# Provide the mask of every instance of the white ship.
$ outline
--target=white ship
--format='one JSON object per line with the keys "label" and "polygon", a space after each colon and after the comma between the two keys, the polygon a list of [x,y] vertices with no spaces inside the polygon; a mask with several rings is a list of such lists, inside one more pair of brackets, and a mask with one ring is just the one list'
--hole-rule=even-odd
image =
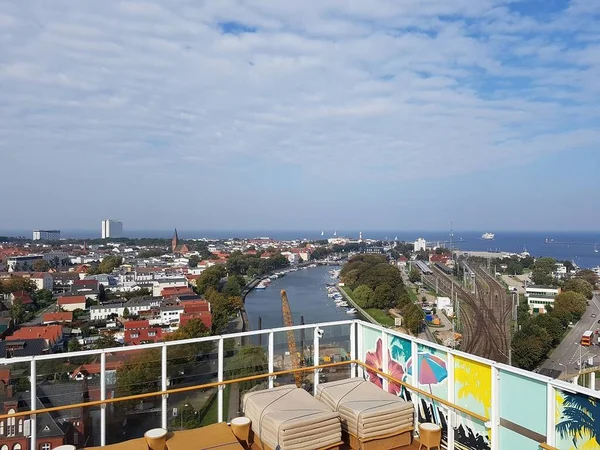
{"label": "white ship", "polygon": [[493,240],[496,234],[487,232],[481,236],[482,239],[487,240]]}

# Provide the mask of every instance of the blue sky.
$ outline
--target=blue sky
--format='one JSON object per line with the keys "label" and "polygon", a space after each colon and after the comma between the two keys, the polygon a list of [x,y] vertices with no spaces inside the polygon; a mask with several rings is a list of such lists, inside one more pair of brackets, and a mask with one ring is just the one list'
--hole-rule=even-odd
{"label": "blue sky", "polygon": [[96,2],[23,0],[0,2],[0,171],[4,192],[0,229],[56,228],[95,229],[104,217],[120,218],[128,229],[355,229],[446,229],[451,220],[457,229],[597,229],[600,217],[595,198],[600,190],[600,2],[542,0],[305,0],[301,2],[276,2],[269,0],[172,0]]}

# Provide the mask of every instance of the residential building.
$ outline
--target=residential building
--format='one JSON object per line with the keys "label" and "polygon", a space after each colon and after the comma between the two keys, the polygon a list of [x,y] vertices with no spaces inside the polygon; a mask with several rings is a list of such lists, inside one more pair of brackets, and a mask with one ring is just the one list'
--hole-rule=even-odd
{"label": "residential building", "polygon": [[174,296],[187,295],[194,295],[194,291],[190,288],[186,286],[177,286],[171,287],[163,288],[160,295],[165,298],[169,298]]}
{"label": "residential building", "polygon": [[32,339],[9,340],[0,341],[0,358],[8,358],[28,356],[35,356],[48,353],[49,349],[45,339],[41,338],[36,338]]}
{"label": "residential building", "polygon": [[53,282],[53,289],[58,291],[63,292],[70,289],[74,282],[81,279],[80,274],[76,272],[56,272],[52,274]]}
{"label": "residential building", "polygon": [[97,306],[92,306],[89,308],[90,312],[90,320],[105,320],[114,314],[118,317],[123,317],[126,307],[130,315],[139,315],[145,311],[149,311],[154,308],[159,308],[161,300],[156,298],[141,298],[134,298],[125,303],[121,303],[105,304]]}
{"label": "residential building", "polygon": [[40,338],[45,340],[47,348],[52,348],[62,343],[63,337],[63,327],[60,325],[50,325],[46,326],[38,326],[24,327],[17,330],[11,335],[6,337],[6,341],[24,340],[33,339],[38,339]]}
{"label": "residential building", "polygon": [[102,239],[113,238],[119,238],[123,237],[123,226],[122,222],[110,219],[102,220]]}
{"label": "residential building", "polygon": [[8,297],[9,304],[12,306],[13,305],[15,301],[20,301],[22,305],[26,306],[29,305],[33,304],[33,301],[29,293],[25,291],[16,291],[14,292],[9,294]]}
{"label": "residential building", "polygon": [[52,312],[44,313],[42,317],[42,322],[44,325],[51,324],[64,323],[62,324],[73,322],[73,312],[69,311],[64,311],[62,312]]}
{"label": "residential building", "polygon": [[44,260],[43,255],[39,255],[29,254],[31,255],[19,256],[11,256],[6,259],[6,266],[9,272],[22,271],[20,270],[26,271],[31,269],[34,262]]}
{"label": "residential building", "polygon": [[527,302],[529,307],[530,313],[546,313],[546,306],[554,304],[554,299],[560,292],[560,288],[556,287],[535,285],[526,286],[526,291],[525,295],[527,298]]}
{"label": "residential building", "polygon": [[561,279],[566,277],[568,275],[568,271],[566,266],[562,263],[556,263],[555,266],[555,270],[554,274],[555,278]]}
{"label": "residential building", "polygon": [[60,240],[61,233],[60,230],[36,230],[34,231],[33,232],[33,239],[34,241],[39,240],[49,241]]}
{"label": "residential building", "polygon": [[413,250],[414,252],[425,251],[427,242],[426,241],[424,238],[419,238],[414,242],[413,246]]}
{"label": "residential building", "polygon": [[53,279],[52,274],[45,272],[18,272],[14,271],[10,273],[0,273],[0,281],[4,280],[8,280],[14,277],[19,277],[28,279],[34,283],[36,289],[44,289],[53,290]]}
{"label": "residential building", "polygon": [[184,277],[169,277],[167,278],[155,279],[152,284],[152,291],[154,297],[158,297],[162,295],[163,289],[170,287],[188,287],[188,280]]}
{"label": "residential building", "polygon": [[83,295],[76,295],[74,296],[63,296],[59,297],[57,301],[57,305],[61,310],[66,311],[74,311],[77,309],[86,310],[87,298]]}
{"label": "residential building", "polygon": [[137,320],[135,321],[129,321],[124,323],[124,341],[126,345],[139,345],[141,344],[159,342],[163,337],[163,327],[150,325],[149,320]]}
{"label": "residential building", "polygon": [[14,327],[14,322],[12,318],[10,317],[0,317],[0,339],[2,339],[12,331]]}
{"label": "residential building", "polygon": [[185,310],[183,305],[175,305],[173,306],[167,306],[160,308],[160,314],[161,324],[166,325],[170,325],[174,323],[179,323],[180,319],[180,316]]}
{"label": "residential building", "polygon": [[179,326],[184,326],[191,320],[197,319],[202,321],[208,330],[211,330],[212,324],[212,313],[204,311],[206,312],[203,312],[184,313],[180,315]]}

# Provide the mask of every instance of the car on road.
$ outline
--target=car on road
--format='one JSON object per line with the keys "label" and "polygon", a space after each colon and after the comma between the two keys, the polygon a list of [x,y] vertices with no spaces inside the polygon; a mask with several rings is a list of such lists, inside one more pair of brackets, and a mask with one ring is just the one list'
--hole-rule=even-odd
{"label": "car on road", "polygon": [[596,314],[592,314],[591,317],[594,318],[596,317]]}

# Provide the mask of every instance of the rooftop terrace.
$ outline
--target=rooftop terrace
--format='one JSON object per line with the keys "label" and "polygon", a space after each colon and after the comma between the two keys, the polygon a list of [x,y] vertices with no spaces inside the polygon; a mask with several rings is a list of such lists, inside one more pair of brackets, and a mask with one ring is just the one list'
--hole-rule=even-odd
{"label": "rooftop terrace", "polygon": [[[0,447],[28,449],[49,450],[62,443],[74,444],[79,448],[107,445],[142,437],[146,430],[159,427],[174,431],[197,428],[241,416],[241,398],[245,392],[299,382],[308,392],[315,393],[319,383],[361,377],[413,404],[415,415],[414,430],[423,422],[434,422],[442,426],[442,447],[452,449],[484,449],[599,448],[599,397],[596,391],[456,351],[361,321],[350,320],[250,332],[181,341],[60,354],[0,359],[0,400],[4,405],[0,417]],[[82,364],[100,365],[100,375],[71,376]],[[302,364],[293,369],[288,341],[293,334]]]}

